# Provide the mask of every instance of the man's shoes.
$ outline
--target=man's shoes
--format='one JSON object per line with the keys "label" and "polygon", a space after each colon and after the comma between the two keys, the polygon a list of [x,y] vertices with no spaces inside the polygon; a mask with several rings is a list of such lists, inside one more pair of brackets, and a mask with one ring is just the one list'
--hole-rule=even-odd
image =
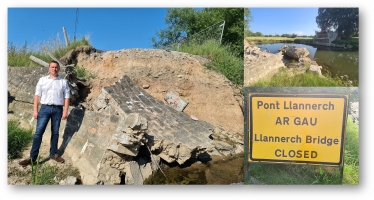
{"label": "man's shoes", "polygon": [[57,154],[56,154],[53,156],[49,158],[59,163],[64,163],[65,160]]}
{"label": "man's shoes", "polygon": [[19,162],[19,165],[23,166],[27,166],[27,165],[31,164],[31,159],[29,158],[24,160],[23,160]]}

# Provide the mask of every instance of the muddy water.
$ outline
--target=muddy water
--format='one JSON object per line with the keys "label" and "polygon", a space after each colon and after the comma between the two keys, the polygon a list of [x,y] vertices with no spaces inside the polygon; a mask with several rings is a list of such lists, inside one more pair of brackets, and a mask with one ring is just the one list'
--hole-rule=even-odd
{"label": "muddy water", "polygon": [[206,163],[195,162],[192,164],[188,164],[185,166],[167,166],[164,162],[161,166],[161,170],[159,170],[153,175],[144,181],[143,185],[228,185],[234,183],[238,183],[243,182],[244,177],[243,170],[243,165],[244,159],[243,154],[239,154],[234,156],[218,157],[212,157],[212,160]]}

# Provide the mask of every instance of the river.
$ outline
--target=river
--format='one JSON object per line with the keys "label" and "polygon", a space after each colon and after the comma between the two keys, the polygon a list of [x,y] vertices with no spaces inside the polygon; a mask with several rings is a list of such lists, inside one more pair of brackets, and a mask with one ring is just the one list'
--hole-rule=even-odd
{"label": "river", "polygon": [[280,48],[284,45],[296,46],[301,47],[305,47],[310,53],[309,57],[317,62],[321,66],[326,70],[323,71],[329,71],[333,76],[336,75],[342,76],[343,75],[347,75],[350,80],[359,81],[359,50],[353,50],[340,48],[336,48],[323,46],[318,46],[302,44],[288,43],[274,43],[272,44],[259,44],[258,47],[262,50],[267,50],[273,53],[278,53]]}

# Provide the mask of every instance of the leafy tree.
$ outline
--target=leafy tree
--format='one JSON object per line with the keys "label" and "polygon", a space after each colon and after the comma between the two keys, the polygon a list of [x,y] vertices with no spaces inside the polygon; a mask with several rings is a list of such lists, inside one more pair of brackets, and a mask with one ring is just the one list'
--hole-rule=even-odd
{"label": "leafy tree", "polygon": [[260,37],[264,35],[260,32],[256,32],[256,34],[255,32],[256,36]]}
{"label": "leafy tree", "polygon": [[167,11],[167,15],[165,19],[165,24],[167,24],[167,28],[156,31],[157,37],[153,37],[151,40],[153,48],[163,48],[201,31],[214,24],[222,20],[225,20],[224,30],[222,40],[222,44],[230,46],[235,55],[242,58],[244,54],[243,45],[244,38],[243,29],[248,28],[251,17],[250,12],[248,8],[205,8],[201,9],[187,8],[169,8]]}
{"label": "leafy tree", "polygon": [[252,36],[252,32],[249,30],[244,30],[244,37],[248,37]]}
{"label": "leafy tree", "polygon": [[282,34],[281,37],[289,37],[289,34]]}
{"label": "leafy tree", "polygon": [[343,37],[350,38],[351,36],[359,33],[359,12],[358,8],[319,8],[318,11],[318,15],[316,18],[316,22],[319,28],[323,30],[328,30],[332,28],[338,31],[339,35]]}

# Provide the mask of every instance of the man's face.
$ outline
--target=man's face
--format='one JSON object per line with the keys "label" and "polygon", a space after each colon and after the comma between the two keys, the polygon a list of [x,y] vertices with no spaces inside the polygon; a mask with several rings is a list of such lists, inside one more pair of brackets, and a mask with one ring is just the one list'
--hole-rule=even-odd
{"label": "man's face", "polygon": [[55,76],[57,76],[59,72],[60,68],[59,67],[56,63],[50,63],[49,68],[50,75]]}

